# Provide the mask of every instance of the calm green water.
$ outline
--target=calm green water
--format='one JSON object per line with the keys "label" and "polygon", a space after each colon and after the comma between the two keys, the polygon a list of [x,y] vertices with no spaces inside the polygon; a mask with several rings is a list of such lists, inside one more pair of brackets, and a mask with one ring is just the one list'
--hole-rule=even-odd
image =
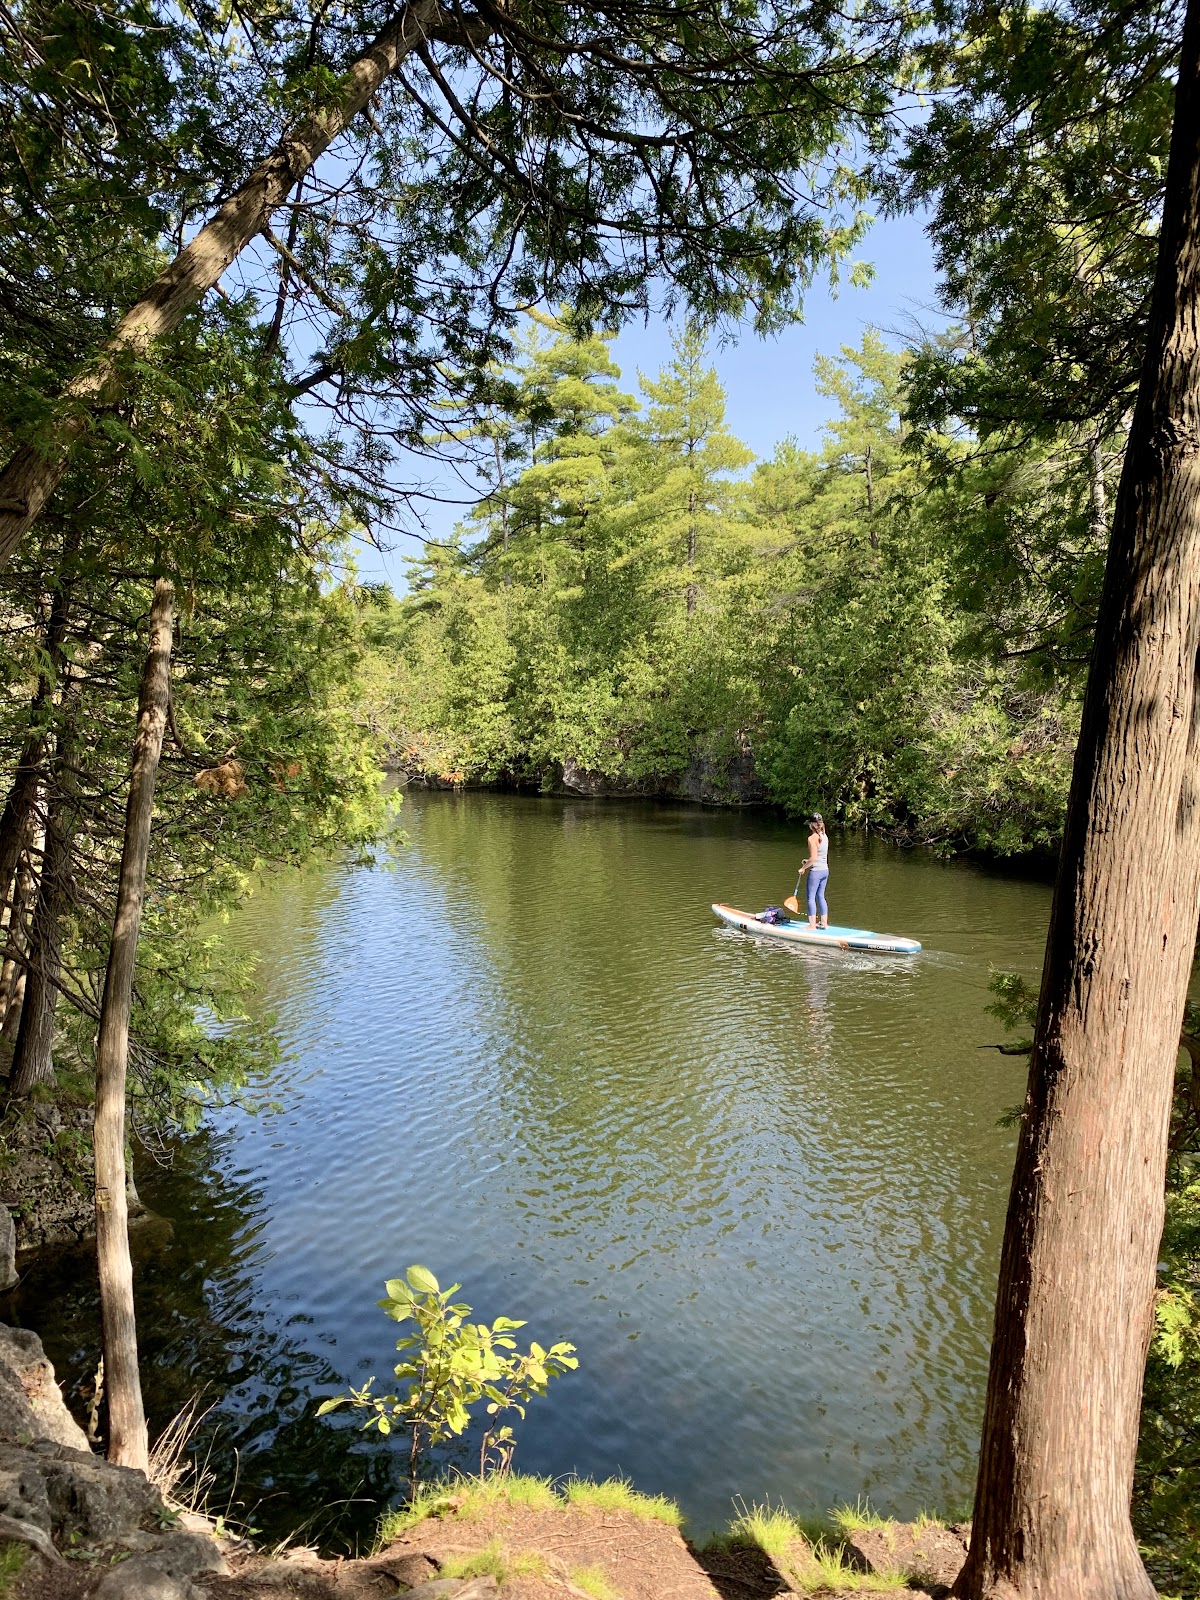
{"label": "calm green water", "polygon": [[[734,1495],[817,1511],[862,1495],[898,1514],[968,1502],[1013,1137],[996,1120],[1023,1092],[1023,1064],[977,1048],[1000,1034],[985,1012],[989,968],[1037,972],[1049,903],[1048,886],[863,841],[834,839],[829,896],[834,920],[917,936],[927,948],[919,958],[837,955],[758,943],[717,925],[708,908],[715,898],[756,909],[791,892],[804,839],[781,821],[697,810],[413,793],[402,810],[408,845],[387,869],[336,868],[278,879],[239,918],[235,937],[261,952],[262,1003],[276,1014],[292,1057],[269,1086],[281,1109],[255,1118],[219,1112],[164,1172],[140,1162],[141,1192],[163,1220],[138,1231],[139,1304],[149,1400],[159,1423],[196,1387],[215,1403],[217,1473],[238,1447],[238,1498],[260,1528],[291,1528],[308,1513],[325,1539],[353,1538],[399,1481],[397,1454],[312,1415],[312,1397],[387,1371],[394,1328],[373,1305],[384,1279],[416,1260],[457,1281],[479,1314],[525,1316],[536,1339],[574,1341],[582,1364],[529,1413],[516,1460],[526,1471],[630,1475],[639,1486],[679,1498],[696,1533],[728,1520]],[[96,1360],[95,1297],[86,1252],[37,1263],[7,1311],[43,1331],[65,1377],[78,1384]]]}

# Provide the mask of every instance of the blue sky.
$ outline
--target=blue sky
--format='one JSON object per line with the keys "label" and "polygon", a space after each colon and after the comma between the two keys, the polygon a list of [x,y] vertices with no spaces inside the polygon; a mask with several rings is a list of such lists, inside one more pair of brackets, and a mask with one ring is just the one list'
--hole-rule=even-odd
{"label": "blue sky", "polygon": [[[816,447],[831,403],[814,391],[813,358],[859,342],[864,329],[871,325],[900,336],[916,320],[927,326],[940,321],[936,309],[936,275],[922,217],[907,216],[875,223],[858,254],[875,268],[875,278],[867,288],[843,287],[834,295],[824,286],[814,286],[807,299],[805,320],[768,340],[748,332],[736,342],[714,347],[711,357],[727,393],[727,415],[731,430],[760,457],[770,456],[778,441],[792,434],[804,447]],[[661,321],[625,327],[612,347],[628,388],[635,387],[637,369],[653,376],[670,357],[671,326]],[[355,556],[361,578],[388,582],[397,592],[404,587],[404,558],[420,552],[416,539],[400,537],[386,553],[360,543]],[[433,507],[427,515],[429,533],[435,537],[448,533],[465,509],[459,503]],[[441,483],[449,501],[462,500],[462,482],[448,471]],[[425,480],[432,489],[440,487],[435,465],[425,464]]]}

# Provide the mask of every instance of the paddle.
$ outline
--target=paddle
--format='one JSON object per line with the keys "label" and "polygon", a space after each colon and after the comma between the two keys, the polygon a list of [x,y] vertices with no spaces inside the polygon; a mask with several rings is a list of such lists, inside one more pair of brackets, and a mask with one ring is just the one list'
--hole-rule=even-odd
{"label": "paddle", "polygon": [[788,911],[796,914],[800,914],[800,907],[798,899],[798,892],[804,873],[802,869],[797,878],[796,887],[792,896],[787,897],[784,901],[784,906]]}

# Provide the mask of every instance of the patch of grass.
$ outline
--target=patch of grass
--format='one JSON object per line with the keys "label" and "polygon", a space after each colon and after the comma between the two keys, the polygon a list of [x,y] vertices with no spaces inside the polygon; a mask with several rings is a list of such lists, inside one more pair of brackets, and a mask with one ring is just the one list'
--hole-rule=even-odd
{"label": "patch of grass", "polygon": [[577,1587],[596,1600],[622,1600],[620,1593],[611,1584],[602,1569],[596,1565],[569,1568],[570,1581]]}
{"label": "patch of grass", "polygon": [[382,1548],[403,1533],[427,1519],[451,1513],[458,1508],[458,1498],[451,1483],[440,1483],[419,1486],[413,1498],[408,1505],[386,1512],[380,1520],[376,1540],[376,1548]]}
{"label": "patch of grass", "polygon": [[491,1575],[499,1584],[503,1582],[509,1571],[509,1559],[498,1538],[493,1538],[488,1544],[478,1551],[460,1555],[448,1555],[440,1566],[438,1577],[449,1579],[470,1579]]}
{"label": "patch of grass", "polygon": [[888,1592],[904,1586],[902,1575],[865,1573],[847,1564],[842,1542],[813,1529],[783,1508],[754,1505],[744,1509],[720,1542],[727,1546],[756,1547],[763,1552],[795,1593],[814,1596],[825,1591]]}
{"label": "patch of grass", "polygon": [[457,1510],[460,1516],[473,1516],[500,1505],[508,1505],[534,1510],[554,1509],[560,1503],[551,1480],[533,1475],[508,1474],[490,1476],[484,1479],[466,1478],[451,1481],[447,1486],[458,1502]]}
{"label": "patch of grass", "polygon": [[627,1512],[646,1520],[659,1521],[676,1528],[682,1526],[682,1515],[675,1503],[663,1495],[648,1496],[637,1491],[627,1480],[615,1478],[598,1483],[583,1479],[575,1478],[567,1481],[562,1487],[562,1497],[568,1505],[581,1509],[588,1509],[606,1512]]}
{"label": "patch of grass", "polygon": [[382,1548],[401,1534],[429,1518],[452,1514],[468,1519],[501,1504],[537,1510],[553,1509],[561,1503],[550,1479],[530,1475],[510,1474],[502,1477],[448,1479],[418,1487],[416,1495],[408,1505],[386,1513],[379,1524],[375,1548]]}
{"label": "patch of grass", "polygon": [[510,1577],[527,1577],[544,1578],[550,1573],[549,1562],[538,1552],[528,1551],[510,1554],[497,1536],[480,1550],[469,1554],[447,1556],[440,1567],[439,1576],[449,1579],[470,1579],[491,1575],[500,1585]]}
{"label": "patch of grass", "polygon": [[869,1573],[847,1566],[842,1549],[829,1547],[823,1541],[809,1548],[810,1560],[798,1570],[786,1574],[796,1592],[806,1595],[815,1595],[828,1590],[841,1592],[890,1593],[907,1588],[904,1576],[899,1573]]}
{"label": "patch of grass", "polygon": [[835,1508],[830,1514],[832,1522],[837,1529],[846,1534],[861,1530],[880,1529],[888,1527],[895,1519],[885,1518],[873,1511],[868,1500],[859,1498],[852,1507],[848,1504]]}
{"label": "patch of grass", "polygon": [[510,1474],[504,1477],[494,1477],[484,1480],[482,1484],[474,1485],[480,1492],[480,1503],[487,1504],[502,1501],[513,1506],[534,1510],[547,1510],[556,1508],[560,1502],[551,1479],[534,1475]]}
{"label": "patch of grass", "polygon": [[730,1526],[726,1539],[729,1545],[758,1548],[770,1559],[781,1575],[790,1576],[799,1559],[809,1551],[809,1542],[799,1521],[784,1509],[755,1504],[745,1508]]}
{"label": "patch of grass", "polygon": [[509,1561],[509,1573],[514,1576],[526,1576],[540,1578],[548,1578],[551,1572],[550,1563],[546,1557],[536,1551],[523,1551],[512,1556]]}
{"label": "patch of grass", "polygon": [[923,1531],[933,1528],[943,1528],[948,1526],[950,1520],[960,1521],[965,1519],[953,1518],[949,1519],[921,1510],[916,1516],[913,1521],[914,1528],[919,1531]]}
{"label": "patch of grass", "polygon": [[25,1567],[29,1557],[29,1548],[19,1542],[6,1542],[0,1545],[0,1597],[9,1594],[14,1583]]}

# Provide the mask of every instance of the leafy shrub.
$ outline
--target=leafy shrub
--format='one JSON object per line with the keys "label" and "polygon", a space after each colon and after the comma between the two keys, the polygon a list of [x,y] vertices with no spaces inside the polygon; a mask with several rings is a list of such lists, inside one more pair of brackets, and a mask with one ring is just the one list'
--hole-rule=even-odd
{"label": "leafy shrub", "polygon": [[530,1399],[544,1395],[551,1379],[578,1367],[573,1345],[559,1342],[546,1350],[534,1340],[525,1354],[519,1354],[512,1333],[526,1324],[502,1315],[491,1324],[467,1322],[472,1307],[452,1299],[461,1286],[453,1283],[445,1292],[429,1269],[413,1264],[402,1278],[387,1281],[385,1298],[377,1302],[395,1322],[414,1322],[416,1331],[396,1341],[402,1359],[394,1368],[394,1375],[408,1384],[403,1394],[376,1395],[372,1392],[373,1378],[347,1395],[323,1401],[318,1416],[347,1403],[368,1413],[363,1427],[387,1436],[397,1426],[410,1431],[410,1488],[415,1488],[420,1453],[463,1434],[471,1422],[473,1408],[485,1400],[488,1420],[480,1445],[479,1470],[482,1479],[490,1463],[502,1474],[509,1470],[516,1442],[512,1427],[504,1419],[510,1412],[523,1419]]}

